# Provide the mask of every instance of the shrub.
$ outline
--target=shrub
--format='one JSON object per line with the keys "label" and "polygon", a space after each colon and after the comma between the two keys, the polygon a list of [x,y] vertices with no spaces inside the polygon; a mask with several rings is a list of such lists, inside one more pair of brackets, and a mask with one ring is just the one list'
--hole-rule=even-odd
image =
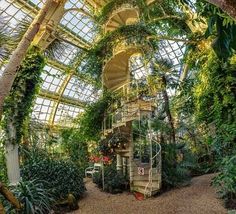
{"label": "shrub", "polygon": [[85,190],[85,187],[83,181],[83,175],[80,169],[73,163],[60,160],[55,160],[51,158],[46,154],[42,152],[38,151],[30,151],[30,155],[27,158],[21,170],[22,176],[25,180],[31,180],[36,179],[46,181],[44,185],[47,190],[51,193],[56,200],[61,200],[67,198],[69,194],[73,194],[76,199],[79,199]]}
{"label": "shrub", "polygon": [[75,128],[66,128],[61,131],[60,136],[62,140],[62,143],[61,143],[64,154],[70,160],[78,165],[81,169],[85,170],[88,166],[88,148],[87,143],[84,139],[83,134],[82,136],[81,131]]}
{"label": "shrub", "polygon": [[[15,187],[11,188],[12,191],[16,197],[20,201],[23,206],[23,208],[19,211],[17,213],[28,214],[47,214],[49,213],[51,209],[51,205],[53,201],[53,199],[48,192],[44,187],[42,183],[36,180],[31,180],[33,181],[20,181],[18,185]],[[16,213],[14,209],[9,203],[5,201],[5,202],[7,213]]]}
{"label": "shrub", "polygon": [[234,157],[228,157],[224,158],[221,164],[220,169],[220,173],[214,178],[212,183],[218,190],[218,192],[223,199],[225,200],[226,206],[227,207],[236,209],[236,156],[232,156]]}
{"label": "shrub", "polygon": [[[117,193],[121,192],[126,189],[127,189],[128,180],[127,180],[126,176],[123,175],[118,172],[117,172],[115,164],[113,164],[104,167],[104,191],[111,193]],[[99,172],[94,174],[93,181],[99,188],[103,188],[102,173],[101,171]]]}
{"label": "shrub", "polygon": [[7,183],[8,179],[7,178],[7,172],[5,158],[5,154],[4,147],[1,141],[1,138],[0,141],[0,170],[1,168],[0,173],[0,181],[4,183]]}
{"label": "shrub", "polygon": [[181,186],[189,184],[189,183],[191,179],[191,169],[196,166],[195,165],[195,159],[188,149],[185,146],[185,144],[162,144],[162,181],[163,187],[168,189],[172,187]]}

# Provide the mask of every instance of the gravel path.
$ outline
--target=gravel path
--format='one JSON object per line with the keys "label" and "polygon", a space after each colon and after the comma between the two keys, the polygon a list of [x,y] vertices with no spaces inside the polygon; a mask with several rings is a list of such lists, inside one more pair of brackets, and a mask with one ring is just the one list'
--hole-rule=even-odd
{"label": "gravel path", "polygon": [[225,214],[228,212],[224,208],[221,201],[217,199],[217,195],[212,187],[210,187],[210,180],[215,176],[211,174],[193,178],[190,186],[172,190],[161,195],[156,197],[150,198],[146,200],[142,201],[137,201],[131,193],[126,193],[114,195],[102,192],[91,182],[87,182],[86,186],[88,190],[84,197],[79,203],[80,209],[70,214]]}

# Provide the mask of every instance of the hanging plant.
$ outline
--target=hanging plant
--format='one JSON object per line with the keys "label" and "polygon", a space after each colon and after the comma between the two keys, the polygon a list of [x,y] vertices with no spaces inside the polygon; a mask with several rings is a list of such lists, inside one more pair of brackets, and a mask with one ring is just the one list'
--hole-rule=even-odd
{"label": "hanging plant", "polygon": [[157,47],[156,41],[152,40],[147,40],[147,37],[150,36],[155,35],[155,32],[149,29],[148,25],[141,23],[132,25],[122,26],[116,30],[107,34],[98,41],[87,53],[85,57],[87,60],[86,64],[83,69],[85,73],[89,73],[96,78],[99,79],[100,75],[101,75],[104,62],[113,56],[113,51],[114,47],[118,46],[121,42],[125,42],[127,47],[128,45],[136,46],[140,46],[144,49],[149,47],[150,48]]}
{"label": "hanging plant", "polygon": [[102,125],[104,118],[104,116],[107,110],[110,106],[113,101],[114,103],[114,98],[112,94],[108,92],[104,92],[103,96],[96,102],[93,103],[87,106],[84,113],[79,119],[79,125],[81,132],[81,133],[85,140],[95,140],[99,139],[99,136],[102,129]]}
{"label": "hanging plant", "polygon": [[131,137],[127,134],[119,132],[115,132],[117,133],[114,133],[108,141],[108,147],[112,148],[125,149],[129,142],[130,138]]}
{"label": "hanging plant", "polygon": [[6,99],[4,105],[4,114],[3,127],[5,131],[6,135],[6,139],[8,143],[19,144],[24,134],[24,128],[27,122],[29,116],[32,110],[32,105],[39,88],[41,81],[41,73],[45,64],[44,58],[41,53],[39,47],[31,47],[22,63],[19,68],[9,96]]}

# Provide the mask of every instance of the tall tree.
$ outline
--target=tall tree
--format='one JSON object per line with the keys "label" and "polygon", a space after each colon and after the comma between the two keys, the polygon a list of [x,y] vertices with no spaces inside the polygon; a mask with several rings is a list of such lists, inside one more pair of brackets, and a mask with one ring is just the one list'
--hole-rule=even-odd
{"label": "tall tree", "polygon": [[47,0],[44,6],[38,14],[28,29],[20,42],[15,50],[11,56],[9,61],[0,79],[0,120],[3,112],[3,104],[6,97],[9,94],[15,78],[20,65],[31,43],[40,29],[40,26],[43,22],[46,16],[50,9],[54,4],[58,4],[57,1],[53,0]]}

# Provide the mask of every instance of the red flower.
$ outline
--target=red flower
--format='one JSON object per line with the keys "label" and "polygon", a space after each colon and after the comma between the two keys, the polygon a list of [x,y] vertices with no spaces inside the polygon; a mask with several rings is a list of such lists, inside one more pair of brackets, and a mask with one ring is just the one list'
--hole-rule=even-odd
{"label": "red flower", "polygon": [[110,160],[111,159],[107,156],[104,156],[103,158],[103,162],[109,162]]}

